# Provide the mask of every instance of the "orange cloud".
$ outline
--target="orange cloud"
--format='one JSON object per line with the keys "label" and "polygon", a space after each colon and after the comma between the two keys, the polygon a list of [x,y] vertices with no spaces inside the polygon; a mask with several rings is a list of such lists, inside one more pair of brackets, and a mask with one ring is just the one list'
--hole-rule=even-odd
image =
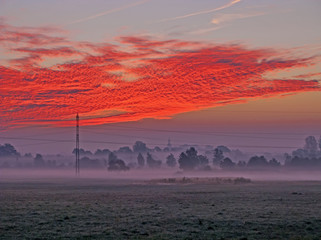
{"label": "orange cloud", "polygon": [[[83,126],[125,121],[134,121],[146,118],[169,118],[175,114],[222,105],[254,98],[271,97],[281,94],[310,91],[320,91],[320,84],[316,81],[294,80],[290,79],[282,80],[268,80],[263,77],[265,73],[269,71],[300,67],[311,63],[313,59],[278,59],[278,52],[266,49],[249,49],[239,45],[222,45],[174,40],[155,40],[142,37],[128,36],[119,38],[119,45],[71,42],[65,38],[60,42],[44,33],[34,33],[20,32],[16,29],[15,36],[24,36],[15,40],[16,45],[12,50],[24,56],[8,61],[7,65],[0,66],[0,78],[1,82],[0,93],[1,108],[0,113],[0,124],[4,127],[13,127],[31,124],[50,124],[66,126],[75,124],[73,118],[77,112],[85,117],[82,121]],[[61,56],[68,57],[76,57],[74,61],[67,62],[49,67],[40,66],[41,59],[48,56],[53,57]],[[2,36],[0,42],[12,41],[12,32]],[[4,33],[8,32],[9,27],[3,24],[0,30]],[[36,45],[41,42],[41,48]]]}

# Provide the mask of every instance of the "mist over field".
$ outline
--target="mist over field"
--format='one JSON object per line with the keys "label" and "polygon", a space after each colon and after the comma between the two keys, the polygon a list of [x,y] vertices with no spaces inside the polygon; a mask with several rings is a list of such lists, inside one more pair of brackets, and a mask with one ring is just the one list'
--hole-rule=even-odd
{"label": "mist over field", "polygon": [[187,172],[167,170],[168,169],[160,170],[133,170],[126,172],[109,172],[106,170],[81,170],[80,176],[76,176],[74,169],[64,170],[52,170],[48,169],[44,170],[30,169],[25,170],[17,169],[12,169],[8,170],[0,170],[0,181],[12,181],[37,180],[35,181],[49,180],[53,182],[58,181],[66,181],[76,179],[95,179],[103,181],[114,180],[126,180],[134,182],[141,182],[151,180],[173,179],[190,178],[245,178],[250,179],[253,181],[321,181],[321,170],[283,170],[279,171],[263,170],[237,171],[218,171],[206,172],[199,171]]}
{"label": "mist over field", "polygon": [[75,158],[76,148],[68,155],[55,154],[21,153],[12,145],[8,143],[0,145],[0,179],[5,180],[10,179],[20,181],[24,179],[33,180],[49,179],[52,181],[64,179],[99,179],[107,181],[113,179],[137,181],[159,179],[200,178],[244,178],[256,181],[321,181],[321,136],[318,140],[313,136],[307,136],[304,146],[289,153],[270,153],[266,152],[262,155],[244,152],[221,145],[215,147],[210,145],[204,147],[187,145],[173,146],[169,140],[167,146],[162,148],[158,147],[150,148],[145,142],[137,141],[131,146],[123,146],[116,150],[104,149],[98,149],[93,152],[79,148],[79,172],[75,167],[77,161]]}
{"label": "mist over field", "polygon": [[[318,140],[313,136],[307,136],[303,147],[288,153],[272,153],[256,154],[244,152],[221,145],[215,147],[210,145],[202,146],[195,146],[185,145],[175,146],[168,140],[167,146],[162,148],[157,146],[150,148],[147,143],[138,140],[131,146],[123,146],[116,150],[104,149],[98,149],[94,152],[80,148],[76,148],[68,155],[48,155],[36,153],[21,153],[12,145],[8,143],[0,145],[0,176],[32,177],[45,176],[53,178],[58,177],[74,177],[75,174],[86,178],[94,177],[109,178],[143,179],[192,176],[199,177],[246,177],[264,180],[319,180],[321,168],[321,136]],[[75,167],[76,163],[80,166],[77,172]]]}

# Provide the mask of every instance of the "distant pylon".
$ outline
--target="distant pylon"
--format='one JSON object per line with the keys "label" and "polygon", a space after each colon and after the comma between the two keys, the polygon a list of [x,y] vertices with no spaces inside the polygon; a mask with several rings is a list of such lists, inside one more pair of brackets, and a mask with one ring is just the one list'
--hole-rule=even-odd
{"label": "distant pylon", "polygon": [[79,116],[77,112],[76,119],[76,154],[75,152],[76,158],[76,175],[79,175],[80,171],[80,167],[79,160],[80,156],[79,151]]}

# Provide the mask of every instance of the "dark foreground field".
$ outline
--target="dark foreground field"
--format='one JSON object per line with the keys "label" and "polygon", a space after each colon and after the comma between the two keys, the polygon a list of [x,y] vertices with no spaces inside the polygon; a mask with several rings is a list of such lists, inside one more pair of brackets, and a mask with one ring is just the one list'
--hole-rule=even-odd
{"label": "dark foreground field", "polygon": [[196,184],[159,184],[155,182],[147,183],[127,180],[87,179],[54,179],[0,180],[0,239],[7,239],[181,239],[321,239],[321,182],[256,182],[241,184],[228,183],[220,184],[209,184],[200,182]]}

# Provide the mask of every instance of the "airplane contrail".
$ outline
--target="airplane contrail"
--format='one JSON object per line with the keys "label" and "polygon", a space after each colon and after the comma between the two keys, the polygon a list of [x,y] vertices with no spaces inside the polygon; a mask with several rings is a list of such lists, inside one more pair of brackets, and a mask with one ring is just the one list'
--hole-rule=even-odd
{"label": "airplane contrail", "polygon": [[234,0],[230,2],[229,3],[217,8],[212,9],[208,10],[200,11],[184,15],[171,18],[167,18],[159,21],[159,22],[163,22],[176,20],[190,17],[198,15],[205,14],[221,10],[232,6],[237,3],[241,1],[242,0]]}
{"label": "airplane contrail", "polygon": [[123,10],[129,8],[146,3],[147,2],[151,0],[143,0],[131,4],[125,5],[124,6],[112,9],[102,12],[96,14],[88,17],[76,20],[67,24],[68,25],[70,25],[83,22],[97,18],[108,14],[118,12]]}

